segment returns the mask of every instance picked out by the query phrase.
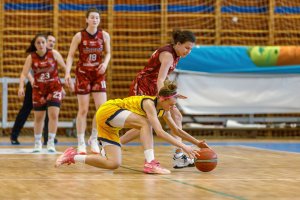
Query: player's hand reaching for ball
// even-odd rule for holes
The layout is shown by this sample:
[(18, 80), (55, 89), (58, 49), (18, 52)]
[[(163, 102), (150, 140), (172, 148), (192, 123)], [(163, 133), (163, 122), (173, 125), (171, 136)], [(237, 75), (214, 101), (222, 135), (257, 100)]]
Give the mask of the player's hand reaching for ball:
[(211, 149), (208, 145), (205, 140), (202, 140), (201, 142), (200, 140), (197, 146), (200, 148), (207, 148)]
[(189, 158), (193, 159), (197, 157), (195, 156), (198, 155), (199, 157), (199, 155), (196, 149), (195, 149), (190, 146), (184, 145), (183, 150)]

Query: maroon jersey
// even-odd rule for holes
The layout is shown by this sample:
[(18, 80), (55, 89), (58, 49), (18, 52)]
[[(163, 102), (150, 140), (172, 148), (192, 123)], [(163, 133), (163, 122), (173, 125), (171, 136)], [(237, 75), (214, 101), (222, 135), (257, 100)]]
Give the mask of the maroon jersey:
[(75, 73), (76, 74), (75, 93), (78, 94), (87, 94), (91, 92), (106, 92), (106, 86), (105, 75), (99, 73), (99, 71), (97, 68), (102, 62), (102, 55), (104, 47), (104, 42), (103, 33), (100, 29), (93, 35), (89, 34), (85, 29), (81, 33), (81, 41), (78, 47), (79, 51), (79, 59)]
[(104, 43), (103, 34), (101, 30), (99, 30), (93, 35), (89, 34), (86, 30), (82, 30), (84, 31), (81, 31), (81, 41), (78, 47), (79, 53), (79, 60), (77, 64), (77, 67), (97, 67), (102, 63), (102, 59), (103, 47)]
[(31, 53), (32, 63), (32, 68), (34, 75), (34, 82), (32, 94), (33, 102), (33, 106), (35, 110), (45, 110), (47, 105), (60, 106), (62, 95), (62, 86), (60, 80), (58, 76), (57, 62), (54, 57), (52, 50), (47, 50), (46, 54), (41, 57), (37, 54), (35, 52)]
[(170, 68), (169, 67), (168, 75), (172, 72), (173, 72), (180, 58), (176, 53), (172, 45), (170, 45), (172, 44), (165, 46), (158, 49), (153, 53), (147, 64), (144, 68), (144, 69), (139, 72), (136, 78), (132, 83), (130, 89), (130, 96), (137, 95), (148, 95), (152, 96), (157, 95), (157, 80), (159, 72), (161, 65), (159, 58), (160, 53), (165, 52), (165, 51), (170, 52), (173, 56), (173, 62)]
[(31, 53), (32, 63), (32, 69), (34, 73), (34, 79), (36, 83), (43, 83), (57, 81), (58, 79), (58, 74), (57, 63), (53, 55), (53, 54), (52, 50), (47, 50), (46, 54), (45, 55), (41, 57), (36, 53), (35, 52)]

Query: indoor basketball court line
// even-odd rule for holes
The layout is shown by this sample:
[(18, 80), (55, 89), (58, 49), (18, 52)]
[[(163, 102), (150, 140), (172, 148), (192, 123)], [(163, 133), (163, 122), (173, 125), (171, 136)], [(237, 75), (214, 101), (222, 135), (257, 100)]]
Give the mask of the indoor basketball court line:
[[(282, 150), (270, 149), (261, 147), (251, 146), (242, 145), (238, 145), (238, 147), (252, 149), (260, 150), (264, 151), (273, 152), (283, 153), (294, 154), (298, 155), (300, 154), (300, 150), (299, 148), (299, 152), (295, 152), (287, 149), (288, 150)], [(300, 149), (300, 144), (299, 147)]]
[(39, 155), (45, 154), (50, 155), (62, 154), (63, 153), (58, 151), (56, 152), (48, 152), (47, 149), (42, 149), (42, 151), (37, 153), (33, 152), (32, 153), (33, 149), (31, 148), (0, 148), (0, 154), (14, 154), (12, 155), (22, 154)]
[[(220, 178), (207, 179), (203, 178), (195, 179), (189, 179), (191, 178), (183, 179), (181, 178), (177, 179), (176, 177), (176, 180), (181, 181), (209, 181), (213, 180), (218, 181), (280, 181), (299, 182), (300, 180), (300, 179), (294, 179), (288, 178), (290, 179), (284, 178), (286, 179), (280, 178), (227, 178), (229, 179), (225, 178), (218, 179)], [(75, 179), (73, 179), (63, 178), (65, 179), (59, 178), (0, 178), (1, 181), (10, 181), (14, 180), (21, 181), (40, 181), (38, 180), (47, 181), (71, 181)], [(144, 178), (114, 178), (116, 179), (110, 178), (76, 178), (76, 181), (110, 181), (114, 180), (119, 181), (143, 181), (146, 179)], [(165, 178), (166, 180), (166, 176), (162, 175), (146, 175), (149, 176), (154, 176), (159, 178)], [(156, 178), (147, 178), (147, 180), (159, 180)], [(122, 168), (129, 169), (128, 167), (123, 167), (122, 165)], [(139, 170), (132, 169), (133, 171), (137, 171)]]
[[(208, 142), (210, 146), (235, 146), (252, 148), (277, 152), (281, 152), (296, 153), (296, 154), (300, 153), (300, 142)], [(58, 142), (60, 143), (55, 146), (77, 146), (77, 142)], [(155, 146), (172, 146), (171, 144), (164, 142), (155, 142)], [(133, 142), (128, 144), (124, 145), (125, 147), (128, 146), (141, 146), (141, 143), (137, 142)], [(26, 146), (33, 146), (33, 142), (25, 142), (19, 147)], [(1, 141), (0, 146), (10, 146), (12, 145), (8, 142), (2, 142)], [(0, 148), (0, 154), (3, 154), (1, 150)]]
[[(185, 181), (188, 181), (188, 179), (177, 179), (169, 178), (165, 176), (160, 175), (158, 178), (167, 180), (171, 182), (179, 183), (179, 184), (192, 187), (196, 189), (204, 190), (204, 191), (208, 192), (225, 197), (238, 200), (246, 200), (245, 198), (229, 194), (219, 191), (207, 188), (194, 184), (192, 184)], [(120, 166), (123, 168), (137, 172), (139, 172), (143, 173), (142, 171), (134, 169), (130, 167)], [(196, 179), (194, 180), (200, 181), (204, 180), (202, 179)], [(155, 180), (157, 180), (156, 178)]]

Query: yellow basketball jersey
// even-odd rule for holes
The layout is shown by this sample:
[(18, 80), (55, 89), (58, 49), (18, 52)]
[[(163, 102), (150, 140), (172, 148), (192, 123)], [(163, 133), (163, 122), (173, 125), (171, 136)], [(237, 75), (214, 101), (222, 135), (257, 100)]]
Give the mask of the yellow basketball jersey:
[[(157, 106), (157, 97), (155, 96), (132, 96), (122, 99), (116, 99), (107, 101), (105, 104), (112, 104), (117, 106), (121, 108), (119, 109), (125, 109), (130, 111), (139, 115), (146, 116), (146, 114), (143, 108), (143, 101), (147, 99), (152, 99), (150, 100), (154, 101), (155, 106)], [(161, 117), (164, 113), (165, 112), (161, 109), (162, 110), (158, 110), (157, 115), (158, 113), (158, 117)]]

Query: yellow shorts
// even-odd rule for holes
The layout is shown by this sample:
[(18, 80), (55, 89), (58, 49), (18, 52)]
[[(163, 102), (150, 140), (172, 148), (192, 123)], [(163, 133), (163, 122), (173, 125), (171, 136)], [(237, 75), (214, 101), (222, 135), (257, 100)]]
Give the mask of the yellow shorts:
[(122, 128), (118, 128), (112, 127), (109, 123), (114, 117), (124, 110), (119, 107), (112, 104), (103, 104), (98, 110), (96, 114), (96, 120), (98, 133), (98, 137), (103, 141), (114, 145), (121, 146), (119, 132)]

